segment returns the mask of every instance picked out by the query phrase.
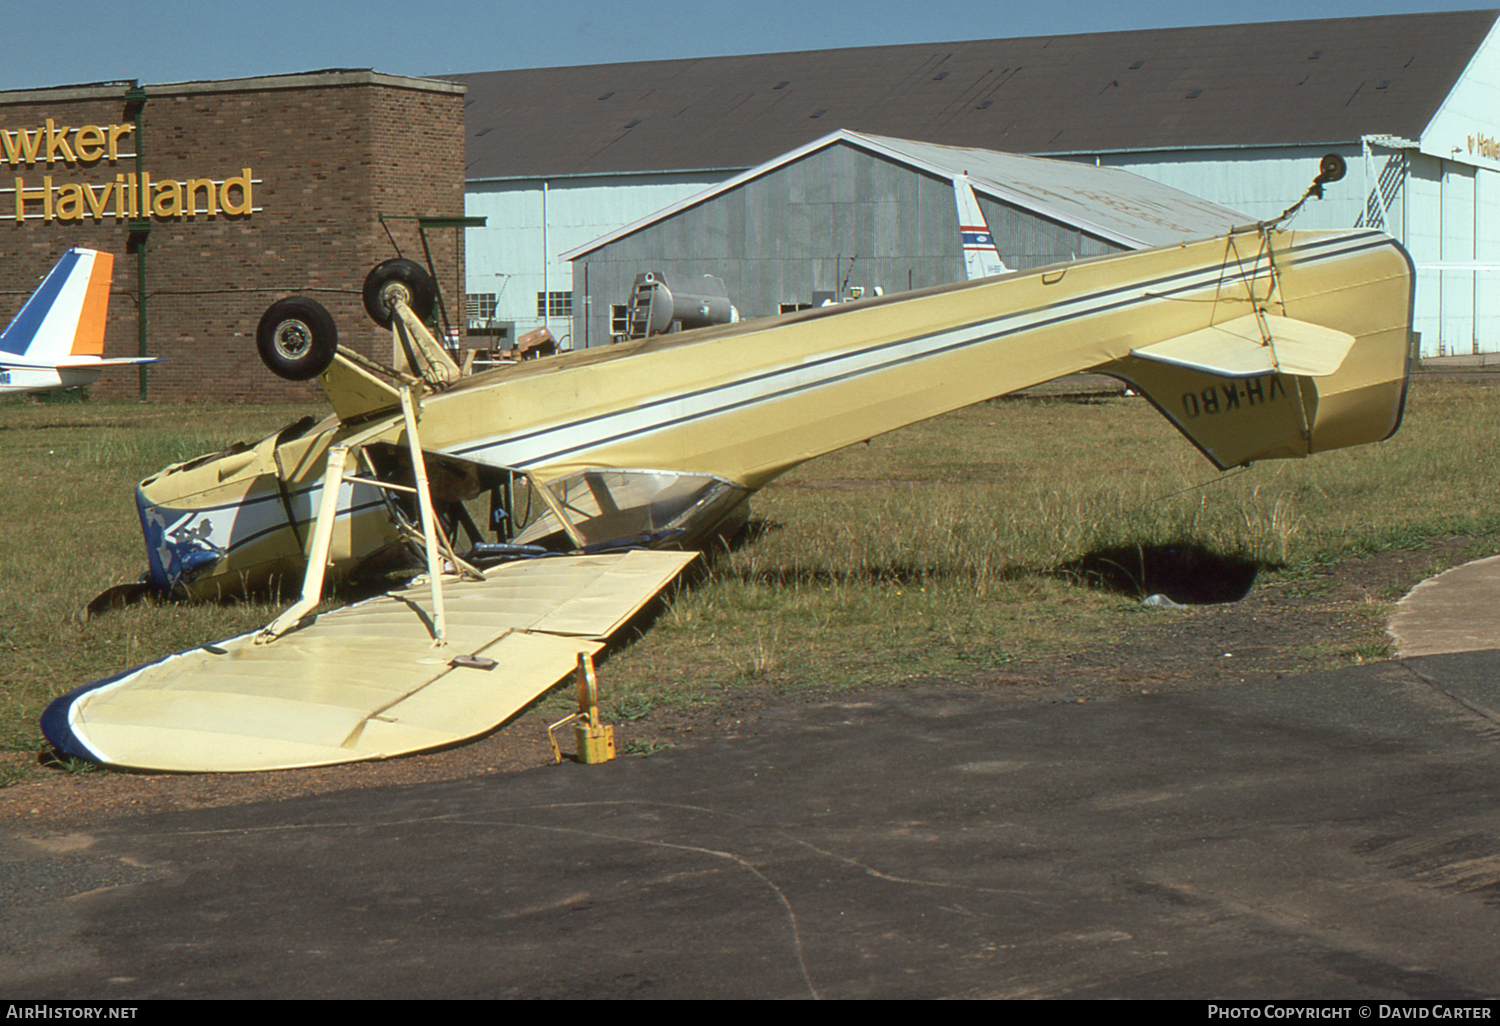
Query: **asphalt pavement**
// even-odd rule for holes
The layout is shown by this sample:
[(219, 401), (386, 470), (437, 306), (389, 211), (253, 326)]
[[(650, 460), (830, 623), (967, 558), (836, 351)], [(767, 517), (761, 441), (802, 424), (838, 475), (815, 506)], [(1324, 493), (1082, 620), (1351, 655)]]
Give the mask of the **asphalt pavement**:
[(246, 806), (116, 819), (79, 833), (0, 833), (0, 995), (30, 999), (268, 998), (891, 998), (1488, 999), (1500, 996), (1500, 616), (1500, 561), (1463, 566), (1413, 591), (1391, 625), (1404, 658), (1335, 672), (1204, 691), (1024, 705), (973, 690), (903, 689), (772, 709), (750, 730), (643, 757), (461, 781), (353, 791)]

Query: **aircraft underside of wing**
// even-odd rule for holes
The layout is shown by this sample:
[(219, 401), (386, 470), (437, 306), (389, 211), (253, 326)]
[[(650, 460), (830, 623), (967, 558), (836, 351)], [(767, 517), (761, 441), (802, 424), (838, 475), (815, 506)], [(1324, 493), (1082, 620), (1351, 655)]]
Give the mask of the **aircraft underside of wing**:
[(695, 558), (694, 552), (633, 551), (595, 556), (560, 556), (509, 563), (482, 580), (455, 582), (444, 593), (448, 628), (443, 646), (433, 645), (425, 582), (314, 617), (272, 644), (256, 644), (256, 633), (198, 647), (81, 689), (51, 705), (42, 725), (51, 741), (67, 754), (112, 765), (169, 772), (232, 772), (301, 767), (382, 758), (458, 743), (497, 727), (575, 668), (580, 654), (593, 656), (603, 641)]
[[(1084, 369), (1127, 379), (1221, 469), (1384, 440), (1399, 426), (1406, 388), (1412, 265), (1399, 243), (1370, 230), (1282, 233), (1262, 226), (1187, 244), (1019, 272), (810, 311), (662, 336), (461, 375), (403, 301), (392, 305), (393, 367), (380, 368), (341, 349), (315, 370), (335, 411), (323, 424), (301, 423), (254, 444), (168, 468), (141, 484), (138, 499), (153, 584), (160, 592), (215, 597), (278, 577), (303, 576), (303, 598), (256, 638), (201, 648), (64, 696), (44, 719), (48, 737), (64, 749), (119, 765), (166, 767), (157, 757), (191, 721), (194, 752), (213, 750), (233, 706), (186, 695), (208, 692), (226, 667), (275, 666), (259, 698), (261, 736), (281, 734), (289, 747), (259, 765), (303, 765), (301, 723), (327, 719), (318, 749), (373, 759), (399, 748), (384, 742), (408, 709), (465, 704), (471, 678), (476, 688), (511, 694), (509, 652), (554, 645), (495, 632), (505, 657), (493, 672), (446, 669), (425, 684), (418, 670), (393, 689), (350, 706), (342, 696), (325, 700), (339, 712), (308, 714), (287, 699), (322, 704), (326, 697), (354, 686), (359, 675), (336, 654), (360, 649), (333, 614), (313, 615), (325, 581), (415, 552), (430, 583), (397, 601), (411, 612), (412, 658), (425, 667), (480, 648), (478, 639), (446, 633), (446, 595), (469, 595), (470, 583), (444, 585), (444, 566), (469, 566), (453, 545), (462, 505), (488, 493), (505, 526), (492, 548), (511, 555), (613, 560), (622, 548), (694, 547), (744, 514), (746, 497), (800, 462), (922, 419)], [(516, 657), (516, 693), (536, 694), (570, 654)], [(448, 740), (495, 724), (507, 701), (478, 701), (469, 726), (451, 728)], [(671, 577), (647, 575), (641, 591), (609, 600), (621, 609), (638, 607)], [(302, 326), (319, 320), (308, 306), (290, 308), (282, 322)], [(507, 580), (529, 572), (506, 565), (470, 574)], [(419, 747), (448, 742), (413, 728), (402, 735)], [(530, 595), (544, 613), (553, 596)]]

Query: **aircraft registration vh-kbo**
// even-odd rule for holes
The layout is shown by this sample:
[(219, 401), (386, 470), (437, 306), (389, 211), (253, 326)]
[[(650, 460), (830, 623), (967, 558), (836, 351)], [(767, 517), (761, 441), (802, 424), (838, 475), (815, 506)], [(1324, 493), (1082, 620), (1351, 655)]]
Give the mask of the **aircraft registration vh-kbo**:
[(45, 391), (90, 385), (106, 367), (156, 363), (160, 358), (106, 358), (102, 356), (113, 264), (112, 254), (81, 248), (68, 249), (0, 335), (0, 394)]
[[(393, 364), (386, 368), (337, 345), (333, 319), (313, 301), (292, 297), (268, 309), (257, 338), (265, 362), (287, 378), (318, 378), (334, 412), (321, 423), (299, 422), (264, 440), (172, 466), (141, 483), (136, 500), (147, 539), (150, 586), (164, 594), (211, 597), (258, 586), (280, 575), (302, 576), (301, 598), (262, 631), (190, 649), (80, 688), (52, 702), (41, 720), (46, 737), (62, 752), (116, 766), (173, 771), (257, 770), (379, 758), (454, 743), (491, 730), (575, 668), (694, 558), (693, 546), (736, 521), (753, 492), (797, 464), (885, 431), (1084, 369), (1119, 377), (1143, 394), (1220, 469), (1381, 441), (1398, 429), (1404, 403), (1412, 303), (1412, 263), (1398, 242), (1373, 230), (1284, 231), (1264, 222), (1195, 242), (1102, 257), (549, 357), (464, 375), (421, 323), (433, 286), (419, 266), (398, 259), (378, 266), (365, 281), (366, 308), (393, 332)], [(326, 581), (417, 558), (426, 575), (378, 599), (315, 614)], [(489, 494), (497, 537), (488, 542), (462, 504)], [(475, 544), (461, 556), (452, 540), (463, 529)]]

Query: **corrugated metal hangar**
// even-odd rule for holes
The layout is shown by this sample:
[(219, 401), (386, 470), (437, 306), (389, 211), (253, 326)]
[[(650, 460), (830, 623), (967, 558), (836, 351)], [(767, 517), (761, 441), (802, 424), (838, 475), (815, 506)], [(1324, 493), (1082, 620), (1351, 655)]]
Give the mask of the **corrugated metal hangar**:
[(1327, 151), (1345, 156), (1350, 173), (1296, 215), (1299, 227), (1379, 226), (1405, 243), (1418, 268), (1416, 323), (1425, 356), (1500, 350), (1500, 53), (1493, 10), (860, 48), (461, 75), (467, 94), (466, 214), (487, 217), (489, 227), (466, 232), (470, 333), (521, 333), (544, 324), (568, 346), (601, 345), (616, 333), (635, 273), (680, 270), (724, 276), (742, 316), (758, 316), (856, 286), (894, 291), (964, 277), (953, 182), (966, 172), (1008, 267), (1170, 241), (1141, 230), (1151, 217), (1100, 207), (1071, 207), (1044, 187), (1085, 199), (1090, 183), (1007, 163), (1004, 154), (1026, 154), (1127, 171), (1170, 189), (1141, 192), (1142, 202), (1164, 204), (1185, 232), (1197, 226), (1181, 214), (1200, 196), (1199, 214), (1274, 218), (1303, 194)]
[(674, 282), (707, 274), (721, 278), (743, 317), (756, 316), (869, 295), (894, 293), (963, 279), (967, 275), (961, 243), (961, 203), (972, 194), (1006, 269), (1016, 270), (1216, 235), (1249, 220), (1247, 216), (1130, 173), (1102, 167), (839, 131), (561, 256), (574, 264), (574, 297), (586, 297), (573, 313), (574, 342), (584, 347), (618, 336), (623, 310), (618, 297), (630, 296), (637, 275), (646, 267)]

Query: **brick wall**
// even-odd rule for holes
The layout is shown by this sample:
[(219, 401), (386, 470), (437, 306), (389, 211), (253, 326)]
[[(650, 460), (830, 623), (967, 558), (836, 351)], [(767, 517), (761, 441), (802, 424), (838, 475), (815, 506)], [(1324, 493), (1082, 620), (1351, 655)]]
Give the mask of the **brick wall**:
[[(71, 245), (110, 251), (116, 258), (105, 355), (134, 356), (138, 346), (138, 256), (128, 246), (130, 218), (121, 213), (132, 195), (138, 145), (156, 203), (144, 248), (148, 354), (167, 358), (149, 370), (149, 398), (166, 401), (292, 399), (315, 393), (315, 386), (285, 382), (263, 369), (253, 345), (256, 326), (266, 306), (287, 294), (312, 295), (333, 312), (342, 342), (378, 359), (389, 359), (390, 341), (364, 314), (358, 290), (369, 267), (397, 253), (426, 262), (415, 221), (394, 220), (383, 228), (378, 216), (461, 216), (463, 212), (463, 94), (451, 85), (354, 71), (147, 87), (141, 135), (109, 127), (131, 124), (124, 85), (0, 93), (0, 176), (0, 322), (10, 319), (45, 270)], [(462, 231), (439, 229), (427, 233), (449, 313), (461, 330)], [(240, 207), (246, 168), (250, 169), (251, 211), (207, 211), (208, 185), (195, 189), (196, 214), (179, 209), (168, 182), (213, 181), (216, 199)], [(107, 370), (90, 392), (101, 399), (137, 396), (137, 371)], [(17, 219), (16, 179), (21, 179), (21, 219)], [(116, 138), (116, 160), (107, 151), (111, 133)]]

